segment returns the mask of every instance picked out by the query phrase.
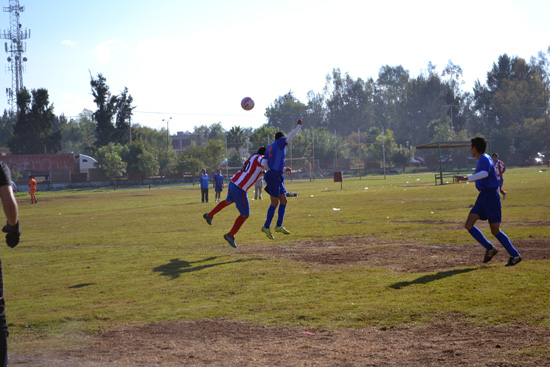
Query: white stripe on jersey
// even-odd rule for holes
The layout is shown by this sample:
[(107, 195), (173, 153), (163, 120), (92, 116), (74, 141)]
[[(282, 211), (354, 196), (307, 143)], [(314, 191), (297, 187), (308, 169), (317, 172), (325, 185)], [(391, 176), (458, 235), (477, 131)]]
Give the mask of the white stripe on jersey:
[(256, 153), (254, 154), (246, 160), (243, 166), (230, 180), (246, 192), (257, 181), (264, 168), (267, 164), (267, 160), (262, 156)]
[(503, 179), (503, 173), (505, 166), (503, 162), (499, 160), (498, 160), (495, 166), (495, 168), (497, 176), (498, 179), (501, 180)]

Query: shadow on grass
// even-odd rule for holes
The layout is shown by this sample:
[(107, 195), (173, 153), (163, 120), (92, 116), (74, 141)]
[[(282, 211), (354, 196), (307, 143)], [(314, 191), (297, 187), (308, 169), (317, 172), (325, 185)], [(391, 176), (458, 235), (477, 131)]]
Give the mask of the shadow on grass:
[(435, 274), (430, 275), (426, 275), (410, 281), (393, 283), (390, 287), (396, 289), (400, 289), (410, 285), (417, 284), (426, 284), (430, 282), (442, 279), (456, 275), (470, 272), (476, 270), (481, 269), (479, 267), (471, 268), (445, 271), (439, 272)]
[(83, 288), (89, 286), (97, 284), (95, 283), (80, 283), (82, 284), (78, 284), (71, 286), (67, 287), (70, 289), (76, 289)]
[(160, 276), (168, 276), (172, 280), (178, 278), (182, 274), (201, 270), (217, 266), (236, 263), (246, 262), (255, 260), (259, 260), (258, 258), (246, 259), (240, 259), (232, 261), (213, 263), (214, 264), (194, 265), (196, 264), (208, 262), (212, 261), (216, 259), (216, 257), (210, 257), (203, 260), (196, 261), (192, 262), (185, 261), (178, 258), (174, 259), (171, 259), (169, 263), (153, 268), (153, 272), (160, 272)]

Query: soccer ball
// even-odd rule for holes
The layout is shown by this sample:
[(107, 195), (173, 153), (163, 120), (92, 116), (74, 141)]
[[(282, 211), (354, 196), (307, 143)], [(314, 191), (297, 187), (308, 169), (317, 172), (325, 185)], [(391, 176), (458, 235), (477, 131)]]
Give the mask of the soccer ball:
[(245, 110), (249, 111), (249, 110), (253, 109), (253, 108), (255, 104), (253, 100), (249, 97), (246, 97), (242, 99), (241, 103), (241, 107)]

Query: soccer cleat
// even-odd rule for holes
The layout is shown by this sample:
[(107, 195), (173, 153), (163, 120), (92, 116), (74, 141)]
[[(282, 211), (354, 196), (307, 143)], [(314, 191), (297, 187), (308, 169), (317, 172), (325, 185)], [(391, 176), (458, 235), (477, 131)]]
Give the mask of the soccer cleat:
[(234, 248), (237, 248), (234, 237), (230, 237), (227, 233), (226, 235), (225, 233), (224, 238), (229, 244), (231, 246)]
[(277, 226), (279, 227), (275, 227), (275, 231), (278, 232), (282, 232), (284, 234), (290, 234), (291, 232), (287, 230), (287, 229), (282, 226)]
[(514, 266), (518, 264), (518, 263), (522, 261), (522, 257), (520, 256), (515, 257), (511, 256), (507, 264), (504, 266)]
[(483, 263), (488, 263), (498, 252), (498, 250), (497, 249), (493, 247), (492, 249), (486, 251), (486, 253), (483, 260)]
[(263, 227), (262, 226), (261, 231), (264, 232), (269, 239), (274, 239), (274, 237), (271, 232), (269, 228)]
[(209, 215), (209, 213), (205, 213), (203, 216), (203, 217), (209, 225), (212, 225), (212, 219)]

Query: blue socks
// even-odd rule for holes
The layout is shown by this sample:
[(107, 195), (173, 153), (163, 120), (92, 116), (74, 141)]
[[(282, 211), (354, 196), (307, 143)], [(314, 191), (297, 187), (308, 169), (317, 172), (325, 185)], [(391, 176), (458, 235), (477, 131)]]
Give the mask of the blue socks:
[(286, 210), (286, 205), (279, 205), (278, 215), (277, 226), (278, 227), (283, 225), (283, 222)]
[(267, 212), (267, 217), (266, 221), (264, 225), (265, 228), (270, 228), (271, 223), (275, 213), (276, 207), (270, 205)]
[[(270, 205), (270, 207), (268, 208), (266, 221), (264, 225), (265, 228), (270, 228), (271, 223), (275, 213), (276, 207)], [(278, 217), (276, 226), (282, 226), (286, 210), (286, 205), (279, 205), (278, 213)]]
[(471, 234), (474, 239), (476, 239), (487, 251), (495, 247), (487, 240), (483, 234), (477, 227), (473, 226), (468, 232)]
[(519, 252), (514, 248), (511, 242), (507, 236), (501, 231), (496, 237), (498, 240), (511, 256), (515, 257), (519, 256)]

